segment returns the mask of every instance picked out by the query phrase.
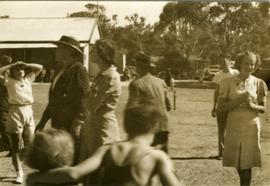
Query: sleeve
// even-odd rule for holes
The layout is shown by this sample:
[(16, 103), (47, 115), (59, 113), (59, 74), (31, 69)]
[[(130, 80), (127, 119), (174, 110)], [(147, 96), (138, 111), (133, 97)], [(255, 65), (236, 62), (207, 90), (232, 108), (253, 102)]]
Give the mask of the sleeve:
[(88, 94), (89, 88), (89, 80), (87, 70), (83, 67), (82, 67), (78, 70), (77, 75), (77, 82), (78, 88), (80, 91), (81, 96), (86, 96)]
[(106, 111), (115, 109), (116, 106), (120, 95), (121, 93), (121, 84), (120, 77), (118, 74), (116, 75), (102, 77), (104, 78), (103, 85), (100, 85), (100, 88), (97, 93), (96, 96), (92, 97), (93, 100), (91, 100), (91, 107), (95, 113), (96, 112), (102, 110), (106, 112)]
[(105, 95), (103, 101), (102, 100), (102, 105), (104, 105), (107, 109), (111, 110), (115, 109), (116, 106), (118, 102), (119, 97), (121, 93), (121, 85), (120, 76), (115, 76), (110, 79), (110, 80), (108, 88), (105, 92)]
[(267, 96), (268, 92), (268, 88), (266, 84), (263, 80), (259, 79), (258, 84), (257, 90), (258, 102), (260, 103), (264, 102)]
[(84, 67), (78, 68), (76, 76), (77, 90), (76, 89), (78, 98), (76, 105), (77, 103), (77, 112), (75, 118), (76, 119), (82, 122), (86, 119), (87, 113), (87, 109), (86, 102), (88, 94), (89, 88), (89, 80), (87, 70)]
[(32, 72), (28, 73), (25, 77), (25, 79), (28, 79), (32, 84), (34, 82), (36, 77), (34, 72)]
[(10, 79), (10, 76), (8, 71), (6, 71), (3, 76), (1, 76), (0, 80), (3, 85), (6, 86), (7, 86), (8, 83)]
[(219, 98), (227, 99), (229, 96), (229, 83), (231, 78), (227, 78), (223, 79), (220, 83), (219, 92)]
[(138, 88), (133, 80), (129, 85), (128, 89), (129, 89), (128, 101), (128, 105), (133, 102), (133, 100), (139, 97), (139, 93)]

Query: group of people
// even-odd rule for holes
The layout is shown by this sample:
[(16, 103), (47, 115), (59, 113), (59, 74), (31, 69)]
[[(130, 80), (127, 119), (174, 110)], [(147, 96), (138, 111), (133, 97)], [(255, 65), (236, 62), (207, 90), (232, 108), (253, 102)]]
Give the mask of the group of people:
[(226, 55), (222, 55), (222, 70), (215, 75), (214, 80), (216, 87), (214, 94), (214, 102), (212, 112), (212, 116), (217, 117), (218, 131), (218, 157), (223, 160), (223, 166), (236, 168), (238, 172), (241, 186), (246, 186), (250, 185), (252, 176), (252, 167), (261, 167), (260, 129), (261, 129), (259, 117), (259, 113), (263, 113), (266, 111), (267, 95), (268, 90), (264, 81), (252, 75), (259, 63), (258, 57), (253, 52), (247, 51), (238, 55), (235, 60), (235, 69), (231, 69), (231, 63), (230, 56)]
[[(167, 86), (164, 81), (156, 77), (151, 73), (155, 67), (150, 55), (138, 50), (135, 60), (138, 77), (129, 83), (129, 95), (123, 115), (124, 120), (123, 126), (128, 136), (126, 140), (120, 140), (120, 131), (115, 112), (121, 93), (121, 81), (115, 65), (114, 57), (115, 51), (113, 47), (108, 41), (102, 40), (96, 41), (93, 51), (100, 57), (95, 62), (100, 70), (90, 86), (87, 71), (83, 65), (83, 54), (79, 42), (73, 37), (64, 35), (56, 43), (56, 63), (55, 76), (50, 86), (48, 104), (38, 124), (35, 127), (32, 108), (33, 98), (31, 85), (35, 78), (42, 70), (42, 65), (22, 62), (20, 61), (11, 63), (11, 58), (4, 56), (1, 60), (0, 76), (1, 84), (1, 95), (5, 95), (6, 100), (0, 102), (1, 120), (1, 138), (11, 145), (12, 153), (12, 163), (17, 173), (16, 182), (21, 184), (24, 179), (22, 164), (24, 159), (28, 166), (38, 170), (28, 176), (27, 181), (28, 185), (43, 184), (76, 184), (82, 182), (86, 185), (156, 185), (158, 181), (167, 186), (181, 185), (175, 174), (171, 161), (168, 156), (169, 122), (168, 112), (171, 108), (166, 92)], [(238, 171), (241, 185), (250, 185), (252, 167), (261, 165), (259, 113), (265, 112), (266, 106), (267, 87), (264, 82), (252, 75), (258, 61), (257, 56), (251, 52), (243, 52), (236, 59), (235, 66), (237, 70), (231, 69), (231, 62), (226, 54), (222, 57), (222, 69), (214, 78), (216, 85), (212, 115), (217, 118), (219, 134), (218, 142), (219, 148), (218, 158), (223, 159), (223, 166), (235, 167)], [(51, 120), (51, 129), (45, 125)]]
[[(97, 184), (125, 185), (129, 184), (142, 185), (148, 185), (156, 180), (156, 176), (165, 185), (180, 185), (174, 173), (172, 165), (167, 154), (168, 150), (168, 139), (169, 133), (167, 108), (165, 103), (166, 97), (164, 81), (154, 76), (150, 73), (154, 66), (150, 56), (140, 51), (136, 56), (136, 65), (139, 77), (129, 85), (129, 96), (124, 115), (124, 127), (128, 135), (128, 139), (120, 142), (120, 134), (115, 111), (121, 92), (120, 76), (117, 71), (114, 60), (115, 51), (112, 45), (104, 40), (97, 40), (93, 49), (99, 57), (96, 63), (100, 70), (90, 87), (87, 70), (83, 65), (83, 53), (77, 40), (73, 37), (63, 35), (59, 41), (52, 43), (57, 45), (56, 54), (56, 73), (49, 90), (48, 104), (38, 124), (34, 124), (32, 107), (33, 99), (31, 83), (42, 70), (42, 65), (19, 62), (12, 63), (0, 68), (1, 82), (7, 89), (8, 105), (7, 122), (5, 122), (5, 133), (11, 142), (12, 156), (12, 163), (17, 173), (16, 182), (21, 184), (24, 179), (22, 164), (24, 160), (31, 167), (41, 172), (29, 175), (27, 180), (28, 184), (43, 183), (75, 183), (82, 182), (86, 185)], [(45, 126), (50, 119), (51, 128)], [(68, 165), (72, 166), (70, 170), (63, 167)], [(110, 169), (116, 174), (112, 175)], [(66, 179), (67, 174), (71, 177)], [(122, 174), (126, 175), (124, 180)]]

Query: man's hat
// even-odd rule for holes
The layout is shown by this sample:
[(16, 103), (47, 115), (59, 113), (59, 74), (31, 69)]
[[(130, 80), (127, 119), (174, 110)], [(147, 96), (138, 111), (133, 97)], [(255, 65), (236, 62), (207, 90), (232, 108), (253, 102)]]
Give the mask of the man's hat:
[(0, 57), (0, 64), (5, 66), (6, 65), (13, 63), (12, 62), (12, 58), (6, 55), (4, 55)]
[(142, 51), (139, 51), (137, 55), (136, 54), (134, 61), (135, 59), (136, 64), (143, 67), (155, 67), (156, 65), (154, 64), (151, 56), (147, 54)]
[(57, 41), (51, 42), (56, 45), (58, 45), (56, 46), (62, 45), (66, 46), (78, 52), (83, 55), (84, 55), (83, 51), (80, 48), (80, 44), (78, 40), (71, 36), (68, 36), (64, 35), (59, 39), (61, 40)]

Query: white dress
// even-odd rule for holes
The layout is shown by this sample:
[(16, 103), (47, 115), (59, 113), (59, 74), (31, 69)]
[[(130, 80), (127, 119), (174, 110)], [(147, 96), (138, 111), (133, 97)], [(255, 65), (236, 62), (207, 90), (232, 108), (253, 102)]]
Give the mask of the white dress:
[[(234, 167), (238, 169), (248, 169), (254, 167), (261, 167), (261, 158), (260, 135), (260, 124), (259, 113), (249, 108), (246, 103), (242, 103), (242, 104), (233, 109), (229, 111), (227, 121), (227, 125), (225, 135), (225, 139), (223, 159), (223, 166)], [(263, 80), (257, 78), (251, 75), (249, 78), (244, 81), (241, 80), (236, 76), (226, 79), (221, 82), (220, 91), (220, 97), (230, 100), (233, 100), (242, 95), (244, 92), (249, 91), (252, 95), (252, 101), (255, 103), (261, 102), (263, 97), (267, 95), (267, 87)]]

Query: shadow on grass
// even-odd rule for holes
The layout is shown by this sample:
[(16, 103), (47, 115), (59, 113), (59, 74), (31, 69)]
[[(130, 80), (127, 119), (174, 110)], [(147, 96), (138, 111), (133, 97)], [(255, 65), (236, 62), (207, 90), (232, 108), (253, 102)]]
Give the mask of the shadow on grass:
[(218, 160), (222, 160), (222, 158), (218, 156), (208, 156), (206, 157), (171, 157), (172, 160), (194, 160), (198, 159), (199, 160), (203, 159), (206, 160), (204, 159), (214, 160), (212, 159)]
[[(16, 184), (15, 179), (17, 178), (13, 176), (8, 177), (8, 176), (0, 177), (0, 184), (1, 182), (9, 182), (14, 184)], [(0, 185), (1, 185), (1, 184)]]

